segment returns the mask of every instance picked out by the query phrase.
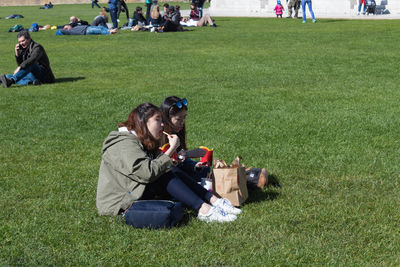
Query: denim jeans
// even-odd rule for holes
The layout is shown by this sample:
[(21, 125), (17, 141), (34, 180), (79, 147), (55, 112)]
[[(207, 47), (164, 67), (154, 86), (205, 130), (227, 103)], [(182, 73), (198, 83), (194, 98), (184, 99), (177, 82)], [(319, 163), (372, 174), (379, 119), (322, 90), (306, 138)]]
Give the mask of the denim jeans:
[(198, 211), (203, 203), (209, 202), (213, 194), (209, 192), (200, 185), (191, 179), (189, 179), (178, 177), (172, 172), (170, 172), (165, 174), (158, 178), (158, 180), (153, 183), (148, 184), (141, 198), (145, 200), (153, 199), (157, 196), (164, 198), (164, 199), (169, 196), (176, 200), (197, 211)]
[(366, 6), (365, 2), (364, 5), (362, 4), (360, 0), (359, 0), (358, 11), (358, 13), (360, 13), (362, 5), (363, 5), (363, 14), (365, 14), (366, 10)]
[(208, 167), (203, 168), (195, 169), (195, 166), (197, 162), (192, 160), (188, 158), (183, 162), (179, 164), (175, 167), (174, 166), (173, 171), (179, 178), (180, 176), (180, 172), (184, 172), (188, 177), (196, 182), (201, 182), (201, 178), (203, 178), (207, 177), (209, 172), (210, 172), (210, 168)]
[(96, 0), (92, 0), (92, 7), (93, 9), (95, 4), (98, 8), (100, 8), (100, 7), (97, 2)]
[(117, 9), (115, 8), (111, 8), (113, 9), (109, 9), (110, 16), (113, 24), (113, 28), (118, 28), (118, 23), (117, 18), (118, 20), (117, 13)]
[(86, 31), (86, 35), (109, 35), (110, 33), (108, 29), (102, 26), (89, 26)]
[(309, 10), (309, 11), (311, 15), (313, 20), (315, 20), (314, 11), (313, 13), (312, 6), (312, 1), (310, 0), (301, 0), (302, 9), (303, 17), (303, 21), (306, 21), (306, 9), (305, 7), (307, 3)]
[(27, 85), (31, 83), (36, 79), (41, 79), (42, 73), (40, 66), (37, 64), (33, 64), (28, 67), (19, 71), (14, 75), (7, 75), (7, 78), (11, 79), (12, 78), (15, 82), (17, 84), (23, 85)]

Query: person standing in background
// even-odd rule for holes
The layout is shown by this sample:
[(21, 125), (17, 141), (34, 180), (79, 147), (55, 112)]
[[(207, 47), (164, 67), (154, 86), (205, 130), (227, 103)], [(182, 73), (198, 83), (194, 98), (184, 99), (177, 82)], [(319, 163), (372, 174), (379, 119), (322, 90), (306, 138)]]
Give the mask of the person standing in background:
[(127, 6), (124, 0), (119, 0), (117, 4), (117, 19), (119, 19), (120, 15), (121, 11), (122, 13), (122, 8), (124, 8), (128, 22), (129, 20), (129, 11)]
[(314, 24), (316, 21), (312, 7), (312, 0), (301, 0), (302, 9), (303, 17), (303, 23), (306, 23), (306, 10), (305, 8), (306, 4), (308, 5), (309, 11), (312, 17), (312, 20)]
[(282, 5), (280, 0), (278, 0), (277, 3), (277, 4), (274, 9), (274, 10), (276, 13), (277, 18), (280, 18), (278, 17), (282, 18), (282, 16), (284, 9), (283, 5)]
[(151, 12), (152, 0), (145, 0), (146, 8), (146, 24), (148, 25), (150, 22), (151, 16)]
[(357, 15), (360, 15), (360, 13), (362, 5), (363, 5), (363, 15), (365, 15), (366, 11), (366, 4), (365, 0), (359, 0), (358, 11)]
[(118, 20), (117, 11), (118, 7), (117, 7), (119, 0), (109, 0), (109, 9), (110, 15), (113, 25), (113, 29), (118, 28)]
[(293, 8), (295, 12), (294, 18), (298, 18), (298, 12), (300, 8), (301, 1), (299, 0), (290, 0), (288, 6), (288, 17), (286, 18), (292, 18), (292, 13), (293, 9), (292, 11)]
[(94, 8), (95, 4), (99, 9), (100, 7), (98, 4), (98, 0), (92, 0), (92, 8)]

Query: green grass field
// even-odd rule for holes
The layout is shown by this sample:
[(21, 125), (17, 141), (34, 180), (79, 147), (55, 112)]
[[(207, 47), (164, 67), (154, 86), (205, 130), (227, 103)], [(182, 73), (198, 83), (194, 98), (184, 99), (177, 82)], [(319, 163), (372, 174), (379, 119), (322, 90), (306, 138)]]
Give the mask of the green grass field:
[[(300, 20), (241, 18), (216, 18), (217, 28), (204, 27), (181, 33), (122, 32), (113, 36), (57, 36), (50, 30), (31, 34), (33, 39), (45, 47), (57, 80), (56, 84), (0, 89), (0, 265), (72, 265), (223, 266), (321, 265), (396, 266), (400, 265), (400, 207), (399, 176), (400, 150), (399, 63), (400, 21), (379, 21), (319, 20), (317, 24), (302, 24)], [(229, 161), (240, 154), (248, 166), (266, 167), (281, 182), (282, 188), (270, 188), (251, 194), (238, 220), (228, 224), (206, 224), (199, 221), (189, 212), (187, 225), (167, 230), (134, 229), (113, 218), (97, 216), (95, 202), (97, 178), (103, 140), (136, 105), (149, 101), (158, 105), (165, 97), (172, 95), (186, 97), (190, 103), (187, 121), (189, 148), (203, 145), (214, 148), (214, 156)], [(90, 21), (99, 12), (88, 5), (60, 5), (51, 10), (40, 10), (36, 7), (0, 7), (0, 73), (11, 73), (16, 67), (14, 55), (17, 34), (6, 31), (16, 23), (29, 27), (33, 23), (59, 25), (67, 23), (69, 16), (74, 15)], [(18, 20), (4, 20), (5, 16), (15, 13), (22, 14), (26, 18)]]

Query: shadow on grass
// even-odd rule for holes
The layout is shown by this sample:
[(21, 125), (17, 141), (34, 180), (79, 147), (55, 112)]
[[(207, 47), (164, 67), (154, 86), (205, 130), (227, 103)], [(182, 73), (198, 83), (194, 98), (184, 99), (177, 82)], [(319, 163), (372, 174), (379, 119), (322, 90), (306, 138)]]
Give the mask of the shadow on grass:
[[(272, 191), (270, 190), (266, 191), (266, 192), (258, 188), (249, 188), (249, 197), (246, 202), (247, 203), (255, 203), (265, 201), (272, 201), (276, 199), (279, 195), (280, 193), (276, 191)], [(281, 185), (279, 181), (275, 175), (271, 174), (269, 175), (268, 176), (268, 187), (277, 188), (281, 188)]]
[(55, 83), (59, 83), (74, 82), (76, 81), (85, 79), (85, 77), (67, 77), (65, 78), (57, 78), (55, 79)]

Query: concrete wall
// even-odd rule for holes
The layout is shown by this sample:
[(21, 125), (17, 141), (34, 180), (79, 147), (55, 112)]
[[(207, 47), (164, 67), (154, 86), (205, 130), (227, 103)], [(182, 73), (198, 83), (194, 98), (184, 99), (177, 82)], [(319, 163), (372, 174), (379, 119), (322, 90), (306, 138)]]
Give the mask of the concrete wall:
[[(277, 0), (211, 0), (210, 11), (211, 16), (236, 16), (265, 17), (274, 16), (274, 12), (273, 10), (276, 4)], [(358, 0), (313, 0), (312, 3), (314, 12), (316, 16), (327, 17), (345, 17), (357, 14)], [(400, 14), (400, 0), (376, 0), (377, 6), (377, 10), (380, 12), (384, 12), (387, 14)], [(287, 5), (285, 0), (280, 0), (287, 10)]]

